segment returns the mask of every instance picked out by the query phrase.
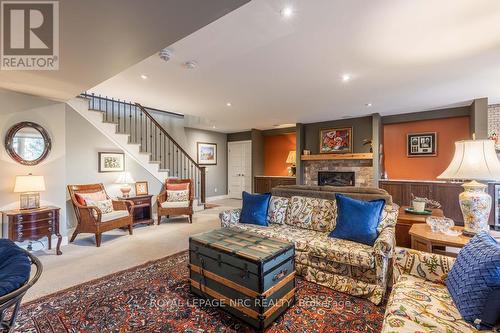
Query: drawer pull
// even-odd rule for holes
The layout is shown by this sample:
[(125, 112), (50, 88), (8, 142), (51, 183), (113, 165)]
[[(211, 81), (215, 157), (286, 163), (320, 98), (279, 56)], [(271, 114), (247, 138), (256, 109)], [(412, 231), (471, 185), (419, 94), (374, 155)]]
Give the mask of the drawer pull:
[(52, 212), (49, 212), (48, 215), (50, 217), (52, 217)]
[(275, 275), (272, 280), (275, 281), (277, 281), (281, 279), (288, 273), (288, 269), (285, 269)]

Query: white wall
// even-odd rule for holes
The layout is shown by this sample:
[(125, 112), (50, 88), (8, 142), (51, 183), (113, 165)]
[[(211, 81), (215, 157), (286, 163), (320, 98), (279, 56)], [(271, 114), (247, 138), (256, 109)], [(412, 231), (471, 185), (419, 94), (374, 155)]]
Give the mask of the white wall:
[[(120, 185), (114, 183), (120, 174), (119, 172), (103, 173), (98, 173), (98, 152), (122, 152), (119, 148), (101, 133), (79, 114), (70, 107), (66, 105), (66, 121), (65, 125), (66, 129), (66, 178), (67, 184), (76, 184), (103, 183), (109, 195), (115, 197), (122, 194), (119, 189)], [(125, 170), (131, 173), (132, 177), (137, 181), (148, 181), (149, 189), (149, 193), (155, 195), (160, 192), (162, 185), (157, 179), (152, 176), (134, 160), (127, 156), (125, 158)], [(67, 217), (70, 227), (76, 224), (73, 210), (69, 197), (66, 191), (67, 199)], [(132, 185), (132, 189), (131, 196), (135, 193)], [(153, 202), (156, 197), (153, 197)]]
[[(19, 195), (13, 192), (16, 175), (25, 175), (29, 173), (36, 175), (43, 175), (46, 183), (46, 191), (41, 193), (41, 204), (61, 207), (60, 231), (62, 235), (66, 236), (65, 188), (66, 182), (66, 170), (65, 159), (66, 155), (65, 134), (65, 104), (27, 95), (4, 91), (0, 91), (0, 136), (2, 140), (2, 147), (0, 151), (0, 195), (0, 210), (14, 209), (19, 207)], [(36, 166), (24, 166), (12, 160), (5, 150), (3, 143), (7, 132), (12, 125), (23, 121), (30, 121), (40, 124), (48, 133), (52, 142), (52, 149), (46, 159)]]

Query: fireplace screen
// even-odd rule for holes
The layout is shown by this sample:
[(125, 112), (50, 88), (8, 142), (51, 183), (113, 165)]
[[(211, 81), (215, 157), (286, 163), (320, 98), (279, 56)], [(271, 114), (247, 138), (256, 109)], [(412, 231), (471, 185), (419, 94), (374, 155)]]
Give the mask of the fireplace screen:
[(348, 172), (326, 171), (318, 171), (318, 185), (323, 186), (323, 185), (340, 186), (355, 186), (355, 172)]

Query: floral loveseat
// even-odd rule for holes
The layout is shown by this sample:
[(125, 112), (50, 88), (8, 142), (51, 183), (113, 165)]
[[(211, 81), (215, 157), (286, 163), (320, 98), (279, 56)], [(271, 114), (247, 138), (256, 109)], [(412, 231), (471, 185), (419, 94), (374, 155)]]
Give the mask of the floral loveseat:
[(382, 333), (403, 332), (435, 332), (460, 333), (479, 332), (463, 319), (453, 301), (444, 282), (448, 272), (450, 271), (455, 259), (451, 257), (402, 248), (397, 248), (394, 261), (393, 282), (392, 291), (387, 304), (383, 326)]
[[(381, 302), (386, 291), (395, 245), (395, 226), (397, 219), (398, 209), (387, 192), (379, 189), (365, 188), (291, 186), (281, 186), (274, 189), (268, 212), (269, 226), (261, 226), (239, 223), (241, 209), (223, 211), (220, 216), (222, 226), (240, 229), (293, 242), (296, 250), (296, 272), (307, 280), (353, 295), (366, 298), (376, 304)], [(341, 193), (355, 198), (370, 199), (385, 199), (386, 203), (378, 229), (379, 235), (373, 246), (330, 237), (327, 236), (335, 227), (337, 212), (335, 193)]]

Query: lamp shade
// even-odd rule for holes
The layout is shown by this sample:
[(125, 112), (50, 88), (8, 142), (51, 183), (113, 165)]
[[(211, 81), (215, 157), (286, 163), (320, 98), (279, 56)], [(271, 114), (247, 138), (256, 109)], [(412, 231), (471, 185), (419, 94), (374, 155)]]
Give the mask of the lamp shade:
[(29, 174), (31, 175), (20, 176), (16, 176), (15, 186), (14, 188), (14, 192), (40, 192), (45, 191), (45, 182), (43, 176), (36, 176)]
[(135, 183), (135, 181), (132, 177), (130, 173), (131, 172), (122, 172), (119, 177), (115, 182), (115, 183), (120, 184), (126, 184)]
[(287, 164), (296, 164), (296, 151), (289, 151), (286, 161)]
[(464, 140), (462, 141), (455, 142), (455, 153), (450, 164), (444, 172), (436, 178), (443, 179), (470, 180), (500, 180), (500, 162), (496, 154), (493, 140)]

